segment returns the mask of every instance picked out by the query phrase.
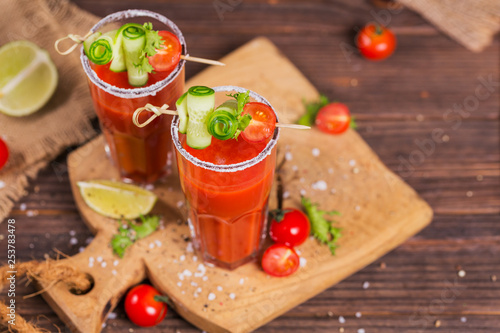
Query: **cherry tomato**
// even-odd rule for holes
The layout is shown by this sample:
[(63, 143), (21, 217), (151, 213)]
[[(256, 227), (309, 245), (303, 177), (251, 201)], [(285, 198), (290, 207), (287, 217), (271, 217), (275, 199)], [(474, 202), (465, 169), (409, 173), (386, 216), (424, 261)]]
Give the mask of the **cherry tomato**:
[(288, 276), (295, 272), (299, 267), (300, 262), (299, 257), (295, 251), (291, 248), (283, 244), (273, 244), (264, 252), (262, 260), (262, 267), (265, 272), (270, 275), (277, 277), (283, 277)]
[(1, 170), (6, 163), (7, 163), (9, 156), (9, 150), (5, 142), (0, 138), (0, 168)]
[(167, 305), (161, 298), (165, 299), (167, 297), (161, 295), (154, 287), (146, 284), (142, 284), (134, 287), (128, 292), (125, 301), (125, 311), (129, 319), (136, 325), (144, 327), (150, 327), (156, 325), (162, 321), (166, 315), (168, 310)]
[(382, 60), (390, 56), (394, 51), (396, 47), (396, 39), (393, 33), (388, 29), (376, 23), (370, 23), (365, 26), (358, 34), (356, 38), (358, 49), (365, 58), (372, 60)]
[(273, 135), (276, 125), (276, 117), (271, 107), (265, 104), (257, 102), (250, 102), (245, 105), (242, 115), (248, 114), (252, 116), (250, 123), (241, 134), (244, 140), (251, 143), (264, 141)]
[(269, 233), (271, 238), (275, 243), (284, 244), (290, 247), (301, 245), (306, 240), (310, 233), (310, 223), (308, 217), (300, 210), (290, 208), (288, 209), (284, 209), (284, 215), (282, 220), (278, 221), (276, 218), (272, 220)]
[(167, 71), (170, 72), (176, 67), (180, 60), (181, 52), (181, 45), (179, 40), (176, 35), (168, 31), (159, 31), (159, 35), (163, 40), (162, 48), (157, 50), (157, 52), (153, 57), (149, 57), (149, 61), (155, 71), (163, 72)]
[(336, 102), (328, 104), (321, 108), (318, 113), (315, 120), (316, 125), (321, 131), (332, 134), (340, 134), (344, 132), (348, 129), (350, 125), (351, 119), (350, 113), (348, 107), (344, 104)]

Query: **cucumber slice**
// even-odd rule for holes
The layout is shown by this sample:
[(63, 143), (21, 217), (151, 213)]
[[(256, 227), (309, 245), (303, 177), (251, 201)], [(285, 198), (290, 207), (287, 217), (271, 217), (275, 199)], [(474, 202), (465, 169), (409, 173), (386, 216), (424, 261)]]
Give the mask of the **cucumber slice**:
[(141, 63), (145, 45), (146, 43), (146, 38), (144, 28), (137, 24), (127, 24), (120, 29), (122, 37), (123, 49), (129, 84), (137, 87), (144, 86), (148, 80), (148, 73), (142, 69)]
[(122, 72), (127, 70), (127, 66), (126, 68), (124, 53), (122, 45), (123, 43), (123, 33), (122, 35), (123, 28), (127, 25), (125, 25), (117, 31), (113, 39), (113, 43), (112, 47), (113, 53), (113, 59), (110, 66), (110, 70), (114, 72)]
[(186, 92), (177, 100), (176, 104), (176, 108), (178, 113), (179, 119), (179, 125), (178, 129), (179, 133), (185, 134), (187, 130), (187, 126), (189, 117), (188, 118), (187, 103), (187, 92)]
[(87, 56), (88, 58), (89, 54), (89, 51), (91, 44), (99, 38), (102, 34), (101, 32), (95, 32), (86, 39), (83, 43), (85, 53)]
[(189, 89), (187, 95), (187, 108), (189, 116), (186, 133), (186, 142), (188, 146), (197, 149), (204, 149), (210, 145), (212, 137), (207, 129), (207, 119), (214, 109), (215, 101), (215, 93), (213, 89), (202, 86), (194, 86)]
[[(86, 54), (90, 61), (98, 65), (103, 65), (109, 63), (113, 57), (112, 46), (113, 44), (113, 31), (100, 35), (102, 33), (96, 33), (90, 36), (91, 37), (99, 35), (90, 45), (84, 46)], [(115, 29), (114, 34), (117, 34)], [(87, 40), (83, 43), (87, 42)]]
[(223, 110), (231, 113), (235, 116), (237, 115), (237, 111), (238, 105), (237, 101), (235, 99), (231, 99), (226, 101), (219, 106), (217, 107), (215, 111)]

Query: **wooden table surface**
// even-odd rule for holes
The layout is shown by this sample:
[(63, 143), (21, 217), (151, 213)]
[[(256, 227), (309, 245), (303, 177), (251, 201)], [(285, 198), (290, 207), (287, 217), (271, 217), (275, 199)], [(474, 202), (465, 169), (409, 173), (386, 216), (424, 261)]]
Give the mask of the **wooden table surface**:
[[(218, 59), (256, 36), (264, 35), (271, 39), (322, 93), (347, 104), (358, 120), (359, 132), (386, 165), (413, 187), (434, 208), (435, 216), (430, 226), (376, 262), (261, 328), (257, 332), (338, 332), (342, 326), (345, 332), (500, 332), (500, 282), (495, 277), (500, 278), (500, 218), (499, 37), (482, 53), (474, 54), (451, 40), (416, 14), (408, 10), (389, 15), (390, 25), (398, 37), (398, 50), (389, 60), (377, 63), (365, 61), (356, 55), (344, 57), (340, 45), (352, 45), (356, 27), (384, 14), (365, 0), (216, 0), (212, 1), (190, 0), (161, 1), (157, 0), (74, 0), (84, 9), (101, 16), (123, 9), (144, 8), (162, 13), (178, 24), (185, 35), (191, 55)], [(45, 253), (54, 256), (53, 247), (69, 255), (75, 254), (92, 236), (80, 217), (73, 201), (66, 169), (66, 154), (62, 154), (38, 175), (9, 216), (16, 219), (17, 260), (43, 259)], [(121, 302), (102, 332), (200, 332), (173, 312), (155, 329), (140, 329), (127, 320)], [(39, 296), (18, 302), (18, 313), (55, 333), (57, 325), (65, 333), (64, 325)], [(187, 79), (203, 69), (204, 65), (190, 63), (187, 67)], [(18, 283), (18, 294), (32, 294), (34, 287)], [(0, 233), (6, 234), (6, 222), (0, 225)], [(77, 243), (69, 242), (75, 232)], [(486, 89), (482, 82), (493, 81)], [(465, 277), (459, 277), (459, 270), (465, 271)], [(454, 107), (465, 111), (452, 113)], [(345, 319), (345, 323), (339, 323), (339, 315)], [(4, 240), (0, 248), (7, 248)]]

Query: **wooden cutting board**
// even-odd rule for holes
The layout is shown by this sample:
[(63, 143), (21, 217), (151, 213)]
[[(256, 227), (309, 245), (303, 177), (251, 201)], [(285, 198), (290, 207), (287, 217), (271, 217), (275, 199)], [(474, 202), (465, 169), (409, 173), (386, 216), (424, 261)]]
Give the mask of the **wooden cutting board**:
[[(88, 274), (94, 282), (93, 290), (84, 295), (74, 295), (62, 284), (56, 285), (43, 294), (49, 304), (74, 332), (99, 332), (108, 313), (111, 312), (128, 288), (148, 277), (154, 285), (173, 300), (176, 311), (188, 321), (208, 332), (250, 332), (359, 270), (394, 248), (426, 226), (432, 220), (432, 210), (410, 187), (388, 170), (358, 134), (353, 129), (340, 136), (326, 135), (314, 129), (307, 131), (282, 130), (279, 145), (279, 161), (286, 155), (282, 176), (285, 182), (286, 199), (285, 206), (299, 206), (301, 192), (318, 204), (322, 210), (339, 210), (342, 215), (337, 220), (344, 233), (336, 256), (332, 256), (327, 248), (310, 238), (299, 249), (303, 262), (298, 272), (288, 278), (274, 278), (265, 274), (257, 263), (250, 263), (232, 271), (228, 271), (204, 265), (192, 250), (192, 245), (188, 239), (189, 231), (184, 218), (184, 198), (175, 172), (153, 190), (160, 198), (153, 212), (163, 216), (163, 227), (157, 232), (133, 245), (122, 260), (114, 256), (109, 246), (110, 239), (117, 229), (117, 222), (99, 215), (85, 205), (76, 186), (77, 181), (95, 179), (118, 179), (118, 175), (105, 155), (101, 136), (75, 151), (68, 158), (69, 173), (75, 200), (85, 221), (96, 236), (84, 251), (66, 260)], [(314, 100), (319, 94), (303, 75), (266, 38), (257, 38), (222, 59), (226, 67), (211, 67), (189, 81), (186, 86), (197, 85), (238, 85), (255, 91), (265, 96), (278, 111), (282, 122), (291, 122), (303, 113), (302, 99)], [(275, 193), (271, 195), (270, 209), (276, 207)]]

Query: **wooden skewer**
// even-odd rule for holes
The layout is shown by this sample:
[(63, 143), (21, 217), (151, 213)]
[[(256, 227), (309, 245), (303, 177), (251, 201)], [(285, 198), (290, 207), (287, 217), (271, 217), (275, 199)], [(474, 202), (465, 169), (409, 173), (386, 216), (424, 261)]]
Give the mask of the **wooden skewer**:
[[(139, 108), (134, 112), (133, 118), (133, 122), (136, 126), (140, 127), (144, 127), (150, 123), (156, 118), (162, 114), (170, 115), (174, 115), (174, 116), (178, 115), (178, 112), (173, 110), (169, 110), (167, 104), (165, 104), (159, 108), (147, 103), (145, 107)], [(296, 124), (292, 124), (276, 123), (276, 127), (284, 128), (299, 129), (310, 129), (310, 127), (308, 126)], [(139, 116), (144, 110), (155, 113), (143, 123), (139, 123)]]
[(214, 60), (207, 59), (196, 57), (191, 56), (187, 55), (188, 56), (181, 55), (180, 58), (184, 60), (189, 61), (207, 64), (212, 65), (221, 66), (225, 66), (225, 64), (221, 62)]

